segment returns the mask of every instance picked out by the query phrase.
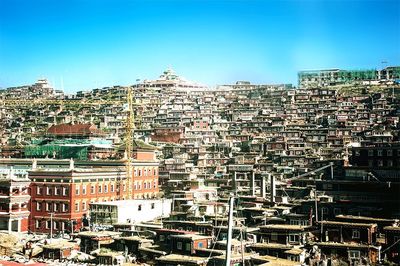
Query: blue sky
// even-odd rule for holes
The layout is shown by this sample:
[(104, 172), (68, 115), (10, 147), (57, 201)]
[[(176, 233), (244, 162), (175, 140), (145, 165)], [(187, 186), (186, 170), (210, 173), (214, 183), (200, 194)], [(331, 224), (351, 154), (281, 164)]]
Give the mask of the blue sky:
[(153, 79), (169, 66), (186, 78), (210, 85), (229, 83), (239, 80), (248, 80), (257, 83), (297, 83), (297, 70), (337, 67), (354, 69), (363, 68), (381, 68), (383, 59), (390, 65), (400, 65), (400, 1), (360, 1), (335, 0), (330, 1), (294, 0), (281, 1), (241, 0), (230, 1), (190, 0), (161, 1), (83, 0), (79, 1), (45, 0), (28, 1), (16, 0), (0, 0), (0, 88), (33, 83), (40, 77), (46, 77), (59, 89), (63, 80), (65, 91), (70, 92), (104, 86), (134, 84), (136, 79)]

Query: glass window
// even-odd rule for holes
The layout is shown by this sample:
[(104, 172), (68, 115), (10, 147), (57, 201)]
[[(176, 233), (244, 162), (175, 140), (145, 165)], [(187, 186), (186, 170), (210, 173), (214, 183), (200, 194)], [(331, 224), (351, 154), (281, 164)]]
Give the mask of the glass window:
[(38, 186), (37, 185), (37, 190), (36, 191), (37, 195), (41, 195), (42, 193), (42, 187)]
[(63, 194), (64, 196), (68, 196), (69, 194), (69, 188), (67, 187), (63, 187)]
[(108, 186), (106, 183), (104, 186), (104, 193), (108, 193)]
[(352, 230), (352, 238), (355, 239), (359, 239), (360, 237), (360, 231), (358, 230), (354, 230), (356, 229)]
[(299, 235), (297, 234), (289, 234), (289, 242), (299, 242)]
[(80, 193), (80, 188), (81, 187), (77, 186), (75, 188), (75, 195), (79, 195)]
[(79, 203), (77, 203), (79, 202), (75, 203), (75, 211), (79, 211)]
[(98, 193), (102, 193), (102, 185), (98, 185)]
[(182, 250), (182, 242), (177, 242), (177, 248), (178, 250)]
[(83, 185), (82, 188), (82, 195), (86, 195), (86, 185)]
[(36, 209), (37, 211), (41, 211), (42, 202), (41, 204), (41, 202), (37, 202), (36, 205)]
[(91, 185), (91, 194), (95, 194), (95, 186), (93, 185)]

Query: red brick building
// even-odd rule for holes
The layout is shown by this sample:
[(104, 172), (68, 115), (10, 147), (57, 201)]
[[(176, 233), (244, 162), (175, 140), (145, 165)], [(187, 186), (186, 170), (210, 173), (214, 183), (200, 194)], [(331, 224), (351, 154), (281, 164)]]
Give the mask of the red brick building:
[[(75, 231), (86, 225), (85, 218), (88, 213), (90, 203), (128, 199), (129, 192), (128, 185), (131, 185), (132, 198), (151, 198), (156, 197), (159, 191), (158, 186), (158, 163), (155, 159), (155, 154), (153, 149), (146, 149), (134, 150), (134, 158), (132, 164), (132, 175), (128, 183), (126, 176), (126, 169), (124, 161), (96, 161), (78, 162), (75, 164), (72, 160), (69, 167), (59, 168), (33, 169), (28, 173), (31, 180), (30, 226), (30, 230), (36, 232), (49, 232), (52, 226), (54, 232), (73, 229)], [(53, 219), (53, 225), (50, 223)]]

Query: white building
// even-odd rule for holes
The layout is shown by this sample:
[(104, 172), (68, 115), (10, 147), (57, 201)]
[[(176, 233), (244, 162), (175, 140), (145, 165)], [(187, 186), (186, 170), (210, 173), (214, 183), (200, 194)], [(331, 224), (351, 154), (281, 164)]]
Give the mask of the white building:
[(90, 203), (90, 218), (92, 224), (103, 225), (111, 225), (121, 223), (133, 223), (150, 221), (160, 217), (168, 217), (171, 212), (172, 200), (170, 199), (152, 199), (144, 200), (135, 199), (131, 200), (125, 200), (106, 202)]

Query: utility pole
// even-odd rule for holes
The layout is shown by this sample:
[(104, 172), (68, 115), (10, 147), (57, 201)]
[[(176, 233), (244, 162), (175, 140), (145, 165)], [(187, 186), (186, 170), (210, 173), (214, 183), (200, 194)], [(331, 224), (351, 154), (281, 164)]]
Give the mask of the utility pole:
[(230, 266), (231, 258), (231, 245), (232, 239), (233, 221), (233, 212), (234, 202), (234, 198), (232, 195), (229, 199), (229, 206), (228, 225), (228, 234), (226, 250), (226, 266)]

